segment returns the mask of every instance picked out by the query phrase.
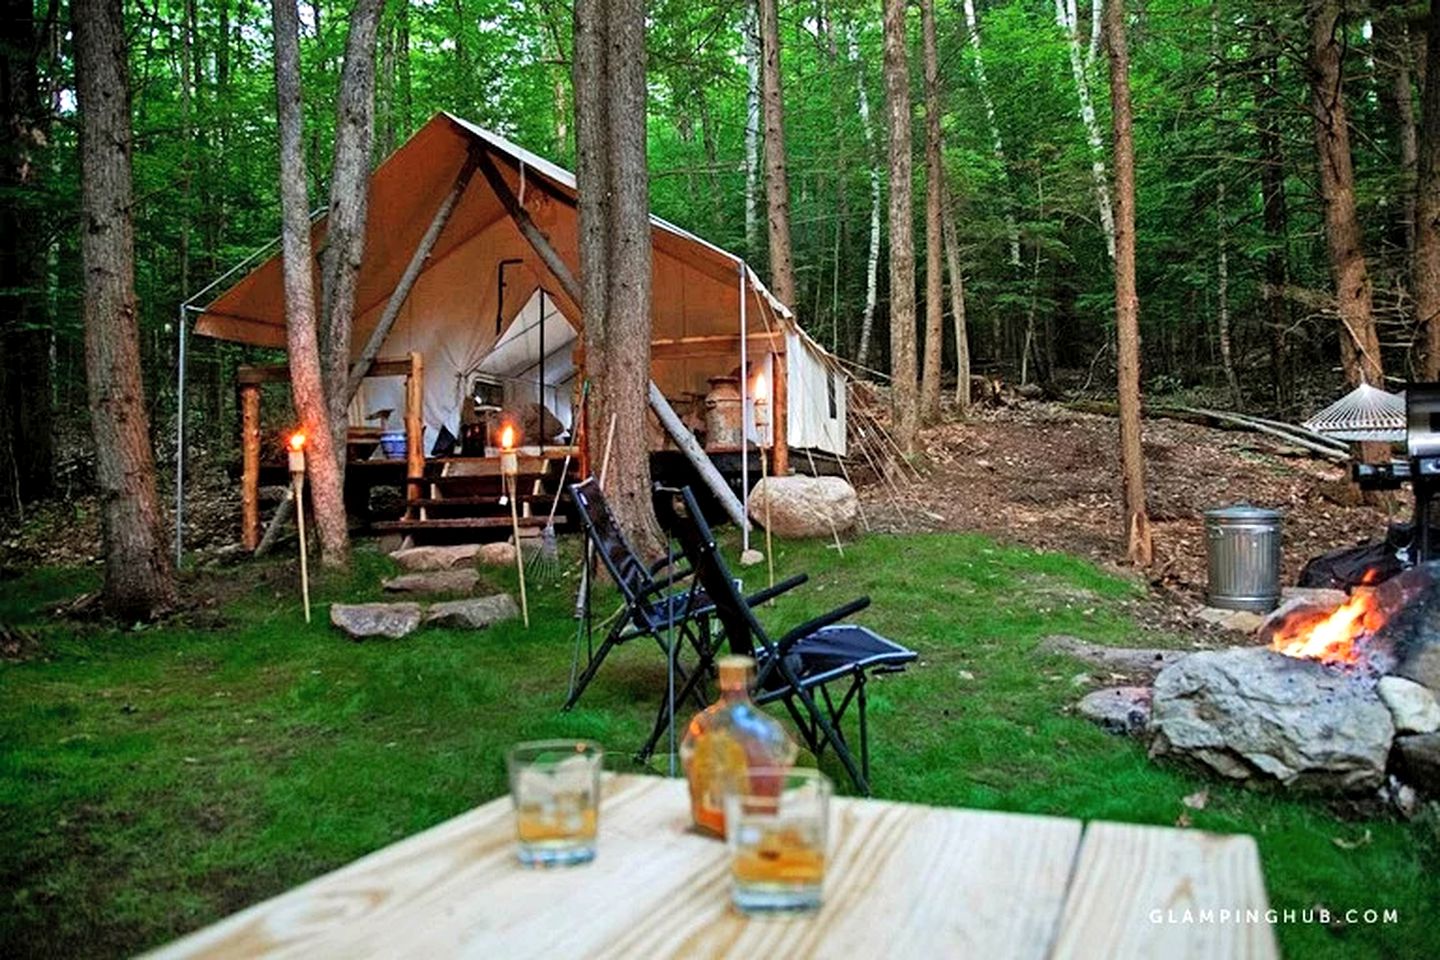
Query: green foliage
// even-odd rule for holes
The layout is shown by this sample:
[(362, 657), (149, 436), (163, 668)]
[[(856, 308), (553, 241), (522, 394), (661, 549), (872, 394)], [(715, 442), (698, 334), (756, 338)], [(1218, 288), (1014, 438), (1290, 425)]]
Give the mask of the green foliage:
[[(510, 622), (480, 634), (428, 629), (399, 642), (349, 643), (326, 624), (326, 602), (373, 597), (389, 560), (362, 549), (351, 576), (318, 584), (316, 623), (301, 620), (293, 561), (275, 560), (188, 581), (187, 594), (222, 598), (205, 620), (137, 631), (56, 624), (35, 611), (93, 580), (91, 574), (40, 570), (7, 587), (0, 618), (26, 625), (43, 640), (44, 659), (0, 666), (0, 843), (8, 852), (1, 868), (0, 952), (7, 956), (127, 954), (169, 939), (504, 793), (502, 750), (517, 739), (585, 735), (606, 743), (620, 766), (648, 731), (665, 670), (654, 648), (636, 643), (616, 650), (574, 713), (559, 713), (574, 640), (570, 587), (531, 591), (531, 630)], [(846, 546), (843, 558), (822, 543), (776, 542), (777, 577), (807, 570), (812, 581), (761, 614), (774, 627), (790, 626), (863, 592), (875, 602), (859, 619), (919, 650), (922, 658), (907, 672), (872, 684), (875, 788), (884, 798), (1093, 819), (1170, 824), (1187, 815), (1198, 829), (1252, 833), (1259, 842), (1271, 904), (1280, 909), (1395, 907), (1400, 924), (1337, 929), (1288, 923), (1277, 928), (1285, 955), (1311, 958), (1423, 956), (1431, 942), (1427, 908), (1440, 896), (1440, 841), (1428, 824), (1338, 820), (1318, 802), (1246, 791), (1148, 760), (1142, 744), (1109, 736), (1068, 712), (1079, 664), (1034, 652), (1039, 637), (1061, 631), (1099, 642), (1126, 643), (1136, 631), (1127, 608), (1143, 589), (1070, 557), (1000, 546), (979, 536), (874, 536)], [(1187, 809), (1181, 798), (1207, 789), (1205, 809)], [(486, 572), (501, 589), (513, 589), (512, 572)], [(614, 594), (605, 590), (596, 609), (608, 610)]]

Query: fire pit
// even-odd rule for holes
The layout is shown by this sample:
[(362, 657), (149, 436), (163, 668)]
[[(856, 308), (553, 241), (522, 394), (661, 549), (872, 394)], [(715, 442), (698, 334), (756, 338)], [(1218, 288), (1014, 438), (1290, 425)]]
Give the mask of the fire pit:
[(1440, 710), (1433, 691), (1440, 690), (1440, 562), (1423, 564), (1375, 587), (1360, 587), (1338, 608), (1301, 603), (1279, 609), (1259, 631), (1265, 645), (1193, 654), (1162, 670), (1154, 681), (1151, 755), (1173, 756), (1237, 780), (1276, 783), (1286, 787), (1344, 794), (1370, 793), (1385, 784), (1398, 765), (1391, 752), (1440, 756)]

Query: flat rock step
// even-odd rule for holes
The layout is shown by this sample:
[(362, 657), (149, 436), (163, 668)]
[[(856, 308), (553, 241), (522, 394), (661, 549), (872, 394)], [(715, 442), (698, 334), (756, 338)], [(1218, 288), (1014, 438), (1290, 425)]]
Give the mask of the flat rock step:
[(422, 609), (419, 603), (394, 603), (332, 604), (330, 610), (330, 621), (354, 641), (377, 637), (400, 639), (410, 634), (421, 625)]
[(386, 591), (397, 593), (471, 593), (478, 586), (480, 579), (478, 571), (471, 568), (444, 569), (403, 574), (383, 581), (382, 586)]
[(419, 546), (394, 551), (388, 555), (404, 570), (412, 572), (421, 572), (443, 570), (472, 565), (480, 548), (480, 544), (459, 544), (447, 546)]

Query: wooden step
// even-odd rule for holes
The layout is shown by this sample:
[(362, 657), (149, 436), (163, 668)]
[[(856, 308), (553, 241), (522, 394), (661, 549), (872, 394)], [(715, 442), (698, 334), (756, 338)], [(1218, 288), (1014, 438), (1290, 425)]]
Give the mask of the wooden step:
[[(489, 517), (424, 519), (404, 519), (372, 522), (369, 527), (372, 531), (383, 532), (399, 532), (403, 531), (459, 529), (489, 529), (511, 527), (511, 517)], [(543, 528), (548, 522), (546, 516), (520, 517), (517, 522), (521, 528)], [(566, 518), (557, 515), (553, 523), (558, 528), (566, 525)]]
[[(422, 498), (407, 501), (407, 506), (418, 507), (508, 506), (508, 500), (502, 505), (499, 495), (465, 496)], [(522, 494), (516, 498), (518, 503), (544, 504), (548, 515), (549, 506), (553, 501), (553, 494), (540, 493), (542, 494)]]

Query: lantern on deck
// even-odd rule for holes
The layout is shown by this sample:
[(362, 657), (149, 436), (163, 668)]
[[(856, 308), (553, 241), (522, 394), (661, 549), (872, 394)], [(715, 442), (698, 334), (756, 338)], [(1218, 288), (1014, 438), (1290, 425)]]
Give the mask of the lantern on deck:
[(499, 436), (501, 451), (501, 472), (504, 477), (513, 478), (518, 475), (518, 459), (517, 448), (518, 432), (513, 424), (506, 423), (500, 431)]

